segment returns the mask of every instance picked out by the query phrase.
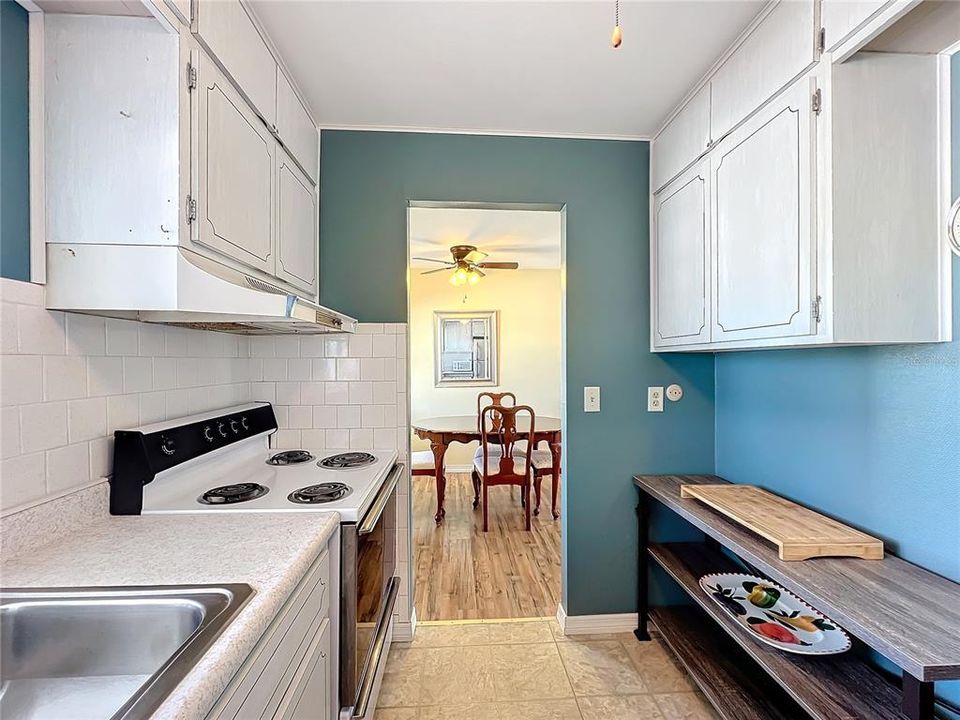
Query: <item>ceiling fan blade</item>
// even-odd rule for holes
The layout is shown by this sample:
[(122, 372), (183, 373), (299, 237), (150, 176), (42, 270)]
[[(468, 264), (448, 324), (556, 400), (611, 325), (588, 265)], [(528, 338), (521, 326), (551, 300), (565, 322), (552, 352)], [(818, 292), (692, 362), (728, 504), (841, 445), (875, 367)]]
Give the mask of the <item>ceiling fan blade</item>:
[(472, 268), (473, 272), (477, 274), (482, 277), (486, 277), (486, 274), (480, 270), (478, 266), (474, 265)]
[(519, 268), (519, 264), (516, 262), (484, 262), (477, 264), (477, 267), (488, 269), (502, 269), (515, 270)]
[(412, 257), (411, 259), (413, 260), (444, 264), (449, 267), (455, 266), (455, 263), (449, 261), (430, 258), (420, 257)]
[(442, 272), (449, 272), (451, 268), (447, 267), (443, 267), (419, 273), (422, 275), (432, 274)]
[(488, 254), (478, 250), (473, 250), (467, 254), (464, 258), (467, 262), (474, 264), (478, 263), (488, 256)]

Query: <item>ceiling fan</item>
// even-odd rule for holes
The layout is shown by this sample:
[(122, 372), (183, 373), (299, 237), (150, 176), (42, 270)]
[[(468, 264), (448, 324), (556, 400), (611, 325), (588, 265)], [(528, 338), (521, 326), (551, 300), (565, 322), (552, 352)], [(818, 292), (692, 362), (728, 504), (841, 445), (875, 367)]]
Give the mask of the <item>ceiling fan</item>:
[(444, 267), (422, 272), (423, 275), (453, 270), (450, 280), (451, 284), (457, 286), (465, 284), (476, 284), (480, 278), (485, 276), (484, 269), (488, 270), (495, 269), (516, 270), (520, 265), (516, 262), (490, 262), (484, 261), (488, 254), (480, 251), (473, 245), (457, 245), (451, 247), (450, 250), (453, 260), (449, 261), (420, 257), (412, 258), (417, 260), (442, 264)]

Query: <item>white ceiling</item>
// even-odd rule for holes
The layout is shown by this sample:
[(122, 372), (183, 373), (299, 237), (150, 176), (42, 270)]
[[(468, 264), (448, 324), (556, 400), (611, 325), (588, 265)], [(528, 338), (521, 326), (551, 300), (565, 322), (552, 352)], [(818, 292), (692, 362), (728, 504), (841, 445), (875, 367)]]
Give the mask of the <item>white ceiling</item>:
[[(425, 257), (440, 260), (451, 260), (450, 247), (459, 244), (473, 245), (489, 255), (488, 261), (518, 262), (521, 269), (557, 269), (561, 263), (561, 216), (559, 211), (440, 208), (424, 208), (412, 207), (410, 211), (410, 257)], [(440, 267), (434, 263), (411, 260), (411, 266), (419, 268)]]
[(249, 0), (314, 111), (320, 127), (415, 129), (585, 136), (651, 138), (671, 110), (764, 5), (765, 0), (622, 0), (620, 10), (623, 45), (615, 50), (609, 44), (614, 18), (614, 0), (477, 1)]

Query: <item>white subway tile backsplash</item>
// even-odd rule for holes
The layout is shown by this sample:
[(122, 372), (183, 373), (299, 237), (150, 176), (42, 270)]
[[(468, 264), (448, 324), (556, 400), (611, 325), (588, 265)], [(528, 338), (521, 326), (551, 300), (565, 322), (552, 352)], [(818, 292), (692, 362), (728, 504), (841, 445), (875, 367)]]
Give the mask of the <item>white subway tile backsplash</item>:
[(93, 396), (109, 396), (118, 394), (123, 392), (123, 359), (119, 357), (89, 357), (87, 361), (88, 395)]
[(276, 400), (277, 404), (282, 406), (293, 405), (299, 405), (301, 401), (300, 383), (296, 382), (279, 382), (276, 386)]
[(373, 387), (374, 383), (362, 381), (349, 383), (349, 397), (348, 402), (353, 405), (369, 404), (373, 402)]
[(324, 343), (325, 339), (323, 335), (306, 335), (300, 338), (300, 357), (307, 359), (319, 358), (324, 356)]
[(68, 440), (72, 443), (91, 440), (107, 435), (107, 400), (101, 397), (69, 401), (67, 410)]
[(311, 360), (312, 375), (312, 379), (316, 381), (331, 381), (336, 380), (336, 358), (320, 358)]
[(287, 363), (286, 359), (272, 358), (263, 360), (262, 380), (267, 381), (283, 381), (287, 380)]
[(139, 355), (145, 357), (159, 357), (164, 355), (166, 351), (165, 335), (163, 326), (144, 323), (139, 325), (138, 329), (139, 333)]
[(275, 353), (277, 357), (290, 358), (295, 358), (300, 356), (300, 338), (295, 335), (284, 335), (275, 337)]
[(279, 430), (273, 435), (272, 446), (279, 449), (295, 449), (302, 447), (300, 430)]
[(365, 449), (369, 449), (374, 446), (374, 431), (370, 429), (351, 429), (349, 432), (349, 448), (358, 450)]
[(384, 323), (358, 323), (357, 330), (357, 334), (382, 334), (384, 331)]
[(373, 446), (375, 449), (390, 450), (395, 450), (397, 447), (397, 439), (396, 430), (392, 428), (378, 428), (373, 431)]
[[(323, 402), (330, 405), (340, 405), (349, 403), (349, 383), (345, 382), (329, 382), (324, 384), (324, 398)], [(304, 402), (308, 401), (304, 398)]]
[(360, 425), (365, 428), (383, 428), (385, 425), (385, 419), (384, 406), (380, 405), (365, 405), (361, 408), (361, 421)]
[(333, 429), (339, 427), (337, 422), (339, 407), (324, 405), (318, 405), (312, 407), (313, 415), (313, 420), (312, 422), (313, 428), (322, 429)]
[(383, 358), (383, 377), (379, 378), (370, 378), (370, 379), (393, 380), (397, 380), (398, 364), (399, 361), (395, 358)]
[(123, 388), (125, 393), (136, 392), (143, 392), (153, 390), (153, 358), (129, 357), (123, 358)]
[(301, 440), (303, 448), (312, 449), (321, 449), (325, 448), (325, 431), (322, 429), (305, 429), (301, 431)]
[(274, 404), (277, 402), (276, 391), (276, 383), (258, 382), (250, 383), (251, 400), (255, 401), (268, 402)]
[(338, 358), (336, 361), (336, 379), (340, 381), (349, 381), (360, 380), (360, 359), (356, 358)]
[(109, 433), (121, 429), (130, 429), (140, 425), (140, 404), (138, 395), (133, 394), (129, 395), (115, 395), (107, 398), (107, 425)]
[(41, 355), (64, 354), (66, 345), (65, 322), (64, 312), (51, 312), (40, 306), (17, 305), (19, 338), (19, 352), (23, 354), (37, 354)]
[(37, 453), (26, 455), (20, 455), (0, 462), (0, 477), (2, 477), (2, 488), (0, 488), (0, 502), (5, 509), (40, 499), (46, 495), (45, 476), (45, 458), (43, 453)]
[(385, 379), (385, 358), (364, 358), (360, 360), (360, 377), (355, 379), (361, 379), (367, 381), (376, 381)]
[(31, 405), (21, 406), (20, 411), (21, 445), (23, 453), (32, 453), (38, 451), (51, 449), (67, 444), (67, 406), (65, 402), (50, 402)]
[(4, 459), (20, 455), (21, 451), (20, 434), (20, 421), (19, 408), (15, 406), (10, 407), (4, 407), (0, 412), (0, 458)]
[(88, 483), (90, 479), (89, 470), (89, 443), (84, 442), (65, 446), (46, 452), (46, 480), (48, 493), (59, 492), (78, 485)]
[(19, 353), (19, 347), (18, 314), (16, 305), (0, 304), (0, 352), (5, 356)]
[(306, 405), (319, 405), (331, 402), (325, 399), (327, 394), (327, 384), (320, 382), (310, 381), (312, 382), (304, 382), (300, 384), (300, 402)]
[(289, 427), (293, 429), (312, 428), (312, 406), (295, 405), (288, 408), (289, 416)]
[(275, 357), (275, 338), (272, 336), (254, 336), (250, 338), (250, 356), (256, 358), (262, 358)]
[(66, 318), (66, 350), (68, 354), (87, 356), (93, 356), (104, 355), (106, 351), (106, 327), (105, 318), (77, 313), (67, 313)]
[(358, 406), (341, 406), (337, 408), (337, 422), (336, 426), (341, 429), (361, 428), (361, 408)]
[(168, 390), (165, 394), (165, 407), (167, 418), (174, 418), (189, 415), (191, 410), (191, 389), (179, 389), (177, 390)]
[(372, 357), (372, 351), (373, 337), (369, 335), (353, 335), (349, 337), (349, 347), (348, 351), (349, 357), (357, 358)]
[(87, 393), (87, 371), (86, 358), (73, 356), (44, 356), (43, 361), (44, 383), (44, 400), (53, 401), (85, 397)]
[(311, 360), (304, 358), (293, 358), (287, 360), (287, 374), (288, 380), (295, 381), (305, 381), (311, 379)]
[[(140, 420), (141, 424), (148, 424), (161, 421), (166, 419), (165, 398), (165, 393), (161, 392), (152, 392), (140, 394)], [(200, 406), (196, 411), (202, 411), (206, 407)]]
[(328, 358), (345, 357), (352, 355), (348, 351), (348, 340), (349, 336), (343, 335), (332, 335), (324, 338), (324, 356)]
[(186, 355), (187, 347), (187, 336), (190, 331), (185, 329), (174, 327), (167, 327), (165, 330), (165, 355), (168, 357), (182, 357)]
[(107, 318), (106, 323), (106, 351), (108, 355), (130, 356), (139, 354), (139, 342), (138, 323), (130, 321)]
[(42, 360), (41, 356), (33, 355), (5, 355), (0, 363), (0, 405), (11, 406), (43, 401)]
[(113, 443), (113, 437), (103, 437), (89, 442), (89, 451), (90, 479), (95, 480), (104, 478), (108, 476), (112, 465)]
[(375, 335), (372, 339), (372, 352), (373, 356), (382, 358), (387, 357), (396, 357), (396, 340), (394, 335)]
[(328, 449), (350, 449), (350, 430), (329, 429), (325, 431), (325, 440), (324, 447)]
[(199, 384), (199, 360), (195, 358), (176, 358), (177, 374), (177, 382), (180, 387), (192, 387)]
[(167, 390), (176, 388), (178, 384), (177, 358), (158, 357), (153, 359), (153, 385), (156, 390)]

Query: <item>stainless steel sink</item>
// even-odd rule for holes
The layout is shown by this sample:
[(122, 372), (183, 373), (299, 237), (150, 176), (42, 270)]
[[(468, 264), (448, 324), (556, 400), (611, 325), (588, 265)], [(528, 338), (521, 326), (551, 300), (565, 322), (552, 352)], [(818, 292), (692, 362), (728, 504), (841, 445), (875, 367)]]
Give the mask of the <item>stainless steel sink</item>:
[(201, 657), (254, 592), (247, 584), (177, 586), (25, 589), (0, 589), (0, 717), (36, 720), (102, 719), (125, 720), (148, 717)]

